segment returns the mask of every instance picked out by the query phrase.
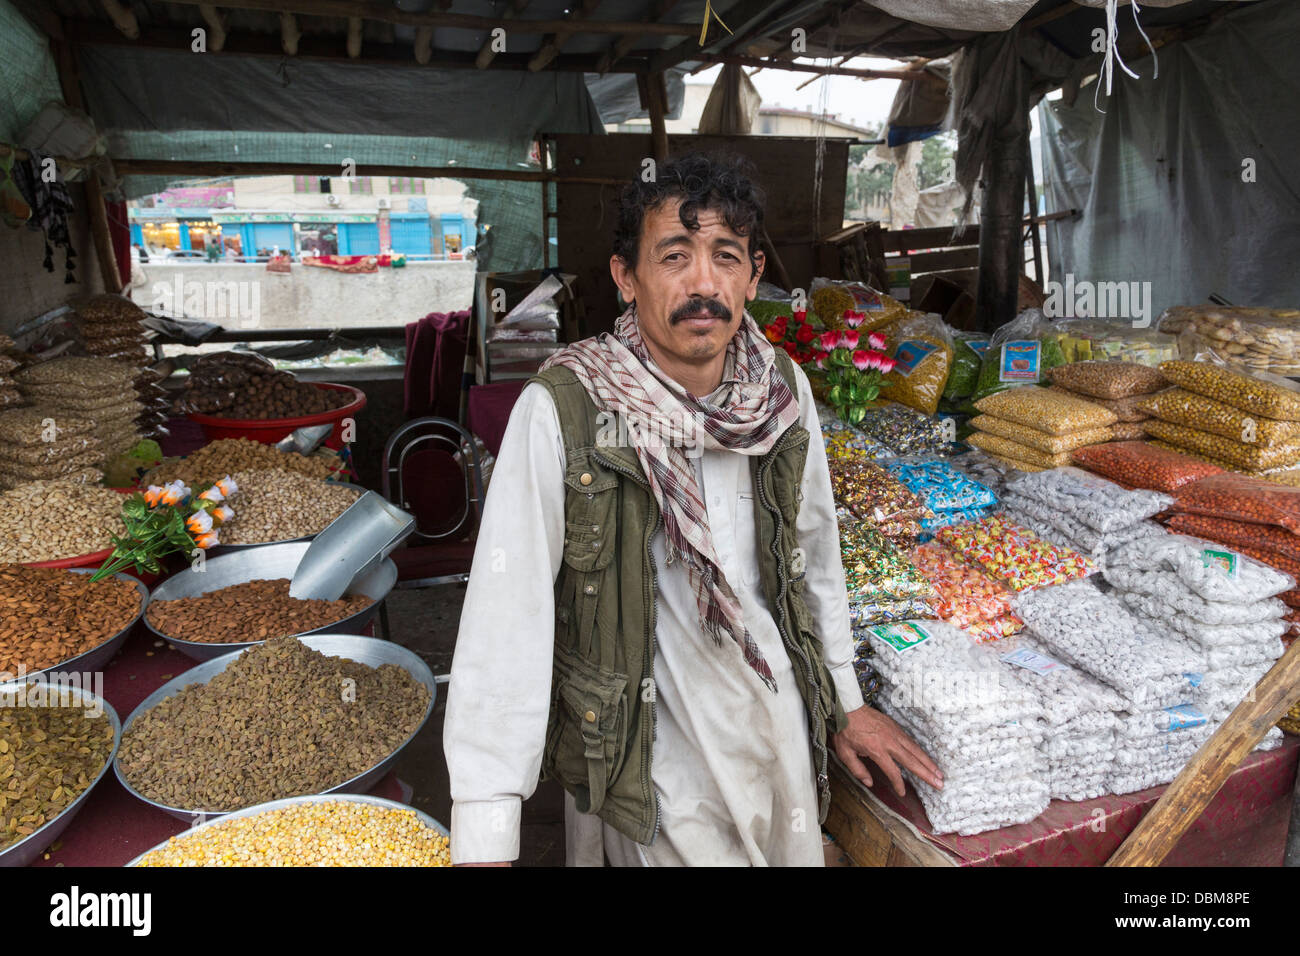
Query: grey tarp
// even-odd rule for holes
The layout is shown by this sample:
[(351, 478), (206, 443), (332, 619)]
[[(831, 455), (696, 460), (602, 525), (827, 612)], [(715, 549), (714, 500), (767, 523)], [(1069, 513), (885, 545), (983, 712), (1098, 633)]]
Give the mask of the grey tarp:
[(1159, 77), (1154, 79), (1150, 57), (1129, 63), (1143, 76), (1137, 81), (1117, 73), (1114, 93), (1100, 102), (1105, 114), (1094, 107), (1092, 86), (1084, 88), (1071, 108), (1056, 100), (1040, 104), (1047, 211), (1081, 209), (1082, 218), (1048, 225), (1050, 277), (1063, 282), (1068, 271), (1078, 280), (1150, 282), (1156, 316), (1167, 305), (1202, 302), (1216, 291), (1238, 305), (1289, 306), (1300, 304), (1300, 127), (1296, 121), (1300, 92), (1300, 60), (1293, 49), (1300, 32), (1300, 3), (1286, 1), (1243, 8), (1192, 40), (1163, 47), (1159, 52)]

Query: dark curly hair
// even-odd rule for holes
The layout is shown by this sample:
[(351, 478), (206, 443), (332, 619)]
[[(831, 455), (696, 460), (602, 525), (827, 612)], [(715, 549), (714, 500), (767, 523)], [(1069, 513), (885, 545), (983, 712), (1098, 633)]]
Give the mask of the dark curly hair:
[(731, 230), (748, 238), (748, 251), (754, 273), (758, 270), (757, 255), (763, 230), (765, 195), (752, 178), (754, 171), (752, 163), (742, 157), (692, 152), (658, 166), (654, 180), (646, 183), (639, 177), (625, 188), (620, 199), (613, 251), (633, 269), (638, 265), (639, 245), (646, 214), (670, 199), (682, 199), (679, 211), (681, 223), (689, 230), (699, 229), (698, 213), (701, 208), (716, 210)]

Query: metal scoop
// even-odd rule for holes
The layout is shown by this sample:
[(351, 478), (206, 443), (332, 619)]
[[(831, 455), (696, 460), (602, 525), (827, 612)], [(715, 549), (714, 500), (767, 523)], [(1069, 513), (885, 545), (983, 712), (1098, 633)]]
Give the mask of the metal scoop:
[(379, 493), (367, 491), (314, 538), (294, 572), (289, 591), (291, 598), (336, 600), (342, 596), (356, 576), (386, 557), (415, 529), (415, 518), (388, 502)]
[(334, 428), (333, 423), (313, 426), (305, 426), (294, 431), (284, 438), (274, 444), (274, 448), (284, 452), (296, 452), (305, 456), (310, 454), (331, 432)]

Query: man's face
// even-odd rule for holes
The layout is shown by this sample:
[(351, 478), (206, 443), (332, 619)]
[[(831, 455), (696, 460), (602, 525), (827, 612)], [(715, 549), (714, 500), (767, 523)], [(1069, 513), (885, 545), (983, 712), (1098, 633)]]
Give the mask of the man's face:
[(685, 366), (708, 366), (720, 359), (742, 320), (745, 301), (755, 295), (762, 270), (762, 253), (758, 254), (756, 273), (748, 253), (748, 238), (732, 231), (714, 209), (699, 209), (697, 230), (684, 227), (679, 217), (680, 199), (671, 199), (646, 214), (640, 239), (638, 263), (634, 271), (618, 256), (611, 257), (611, 272), (625, 300), (636, 302), (640, 330), (653, 359), (667, 371)]

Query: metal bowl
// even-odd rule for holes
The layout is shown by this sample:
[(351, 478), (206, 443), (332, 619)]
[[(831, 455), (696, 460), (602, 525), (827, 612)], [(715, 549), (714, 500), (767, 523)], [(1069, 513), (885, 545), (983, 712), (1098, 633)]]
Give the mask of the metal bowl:
[[(95, 672), (101, 670), (115, 655), (144, 614), (150, 599), (148, 588), (138, 579), (123, 573), (115, 573), (113, 578), (134, 584), (140, 596), (140, 606), (135, 615), (125, 627), (99, 645), (78, 655), (41, 670), (27, 673), (25, 679), (37, 678), (55, 672)], [(85, 574), (92, 574), (98, 569), (92, 568), (67, 569), (70, 573)]]
[[(436, 702), (437, 689), (434, 675), (424, 661), (413, 652), (389, 641), (348, 634), (315, 634), (299, 639), (307, 646), (330, 656), (343, 657), (374, 668), (384, 664), (396, 664), (430, 690), (430, 702), (418, 726), (392, 753), (367, 770), (327, 790), (325, 794), (360, 794), (367, 790), (386, 773), (427, 722)], [(127, 733), (135, 720), (161, 702), (191, 685), (209, 683), (244, 651), (236, 651), (198, 665), (168, 682), (149, 696), (132, 712), (123, 725), (122, 733)], [(135, 797), (180, 819), (191, 820), (198, 815), (220, 817), (235, 812), (173, 807), (149, 799), (128, 783), (121, 769), (119, 760), (113, 759), (114, 771), (121, 785)]]
[[(107, 773), (109, 767), (115, 764), (122, 737), (122, 725), (114, 708), (105, 700), (96, 694), (73, 687), (42, 681), (61, 692), (65, 689), (79, 704), (88, 702), (92, 707), (101, 708), (108, 718), (114, 731), (114, 742), (107, 760), (86, 789), (54, 818), (43, 825), (33, 833), (8, 847), (0, 850), (0, 867), (19, 867), (27, 865), (39, 857), (43, 851), (61, 835), (82, 807), (87, 798)], [(30, 685), (33, 681), (29, 678), (23, 681), (15, 681), (0, 685), (0, 694), (5, 694)]]
[[(315, 803), (346, 801), (414, 812), (424, 825), (449, 838), (449, 831), (440, 823), (417, 808), (389, 799), (360, 794), (323, 794), (289, 798), (264, 803), (226, 814), (218, 819), (201, 823), (178, 835), (172, 839), (190, 835), (231, 819), (254, 816), (266, 812), (292, 806)], [(132, 859), (125, 866), (135, 868), (146, 855), (166, 847), (169, 841), (164, 841), (156, 846)]]
[[(305, 541), (259, 546), (205, 560), (202, 571), (189, 568), (172, 576), (155, 587), (150, 598), (152, 602), (196, 596), (225, 587), (259, 579), (291, 578), (311, 543)], [(296, 636), (327, 633), (358, 634), (377, 612), (381, 603), (396, 583), (398, 571), (391, 559), (385, 559), (355, 578), (344, 596), (363, 595), (372, 598), (374, 603), (346, 618)], [(230, 643), (210, 643), (178, 639), (158, 631), (145, 616), (144, 623), (154, 635), (168, 642), (191, 659), (206, 661), (261, 643), (257, 641)]]
[[(209, 558), (228, 553), (281, 544), (303, 542), (309, 542), (315, 538), (317, 534), (311, 534), (289, 539), (283, 539), (276, 541), (256, 543), (226, 544), (219, 544), (210, 549), (208, 553)], [(325, 481), (329, 484), (351, 488), (357, 491), (359, 496), (369, 490), (354, 483), (338, 481)], [(236, 518), (238, 513), (236, 508)]]

